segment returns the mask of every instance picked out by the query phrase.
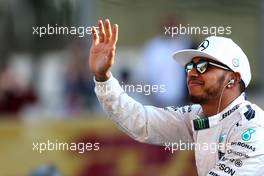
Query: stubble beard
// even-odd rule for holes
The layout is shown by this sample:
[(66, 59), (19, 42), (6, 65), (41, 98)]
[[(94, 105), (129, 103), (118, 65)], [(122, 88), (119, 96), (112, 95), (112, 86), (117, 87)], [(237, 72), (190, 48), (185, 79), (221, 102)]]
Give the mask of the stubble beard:
[(223, 89), (222, 85), (225, 79), (225, 76), (223, 75), (221, 76), (220, 76), (215, 85), (215, 86), (205, 89), (203, 95), (196, 96), (196, 95), (189, 94), (190, 99), (193, 103), (202, 105), (205, 104), (209, 103), (212, 100), (217, 99), (219, 98), (221, 93)]

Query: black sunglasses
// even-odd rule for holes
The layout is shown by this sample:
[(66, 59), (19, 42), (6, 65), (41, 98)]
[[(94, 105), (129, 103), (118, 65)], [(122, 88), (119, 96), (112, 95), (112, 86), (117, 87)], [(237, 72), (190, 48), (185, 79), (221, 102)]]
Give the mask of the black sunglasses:
[(204, 61), (200, 61), (196, 63), (195, 63), (192, 61), (188, 63), (185, 66), (185, 70), (187, 74), (194, 68), (197, 69), (195, 70), (202, 74), (206, 72), (208, 67), (208, 65), (210, 65), (223, 69), (229, 71), (233, 71), (230, 68), (222, 64), (214, 63), (216, 62)]

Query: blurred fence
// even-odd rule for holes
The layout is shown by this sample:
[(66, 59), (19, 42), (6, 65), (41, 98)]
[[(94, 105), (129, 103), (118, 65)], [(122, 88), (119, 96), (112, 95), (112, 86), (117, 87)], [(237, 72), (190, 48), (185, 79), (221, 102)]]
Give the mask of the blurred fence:
[[(50, 121), (30, 121), (2, 120), (0, 124), (1, 145), (0, 148), (0, 175), (17, 176), (25, 176), (42, 169), (50, 165), (64, 176), (86, 176), (90, 175), (103, 176), (154, 176), (158, 175), (175, 176), (194, 176), (196, 173), (194, 158), (192, 152), (179, 152), (171, 153), (163, 149), (165, 147), (142, 144), (131, 139), (116, 129), (110, 121), (104, 119), (96, 120), (79, 118), (75, 119)], [(90, 145), (84, 149), (79, 145), (79, 149), (73, 146), (67, 150), (65, 146), (59, 150), (59, 143), (70, 144), (80, 144), (84, 143)], [(46, 143), (45, 150), (43, 143)]]

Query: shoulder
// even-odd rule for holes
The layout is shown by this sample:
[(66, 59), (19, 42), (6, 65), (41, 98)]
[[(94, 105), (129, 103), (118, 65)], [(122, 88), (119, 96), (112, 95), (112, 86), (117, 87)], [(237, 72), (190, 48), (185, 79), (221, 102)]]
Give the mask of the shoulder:
[(165, 111), (168, 111), (176, 114), (189, 116), (194, 118), (192, 119), (194, 119), (196, 115), (197, 115), (202, 111), (202, 107), (201, 106), (197, 104), (192, 104), (194, 105), (177, 106), (169, 106), (164, 108)]
[(252, 154), (256, 151), (258, 151), (258, 154), (264, 155), (264, 114), (263, 110), (256, 105), (250, 103), (241, 108), (240, 112), (240, 120), (235, 125), (231, 133), (229, 138), (229, 142), (232, 146), (242, 150), (243, 149), (249, 152), (253, 152)]
[(240, 115), (240, 119), (237, 125), (237, 126), (246, 127), (257, 127), (264, 128), (264, 112), (261, 108), (256, 105), (249, 102), (243, 107), (242, 107), (240, 111), (239, 110)]

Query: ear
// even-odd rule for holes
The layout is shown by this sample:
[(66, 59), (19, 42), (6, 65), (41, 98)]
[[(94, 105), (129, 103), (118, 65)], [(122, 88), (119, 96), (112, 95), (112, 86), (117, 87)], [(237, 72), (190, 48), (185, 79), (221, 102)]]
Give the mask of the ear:
[(241, 76), (240, 73), (236, 72), (233, 74), (233, 79), (235, 80), (235, 84), (240, 84), (241, 80)]
[[(230, 85), (229, 83), (228, 86), (229, 88), (233, 86), (239, 85), (241, 81), (241, 77), (240, 73), (236, 72), (235, 72), (231, 74), (229, 78)], [(233, 83), (230, 82), (231, 80), (232, 82)]]
[(227, 85), (227, 88), (231, 88), (232, 87), (240, 84), (241, 80), (241, 78), (240, 73), (236, 72), (232, 72), (234, 73), (230, 74), (229, 81)]

